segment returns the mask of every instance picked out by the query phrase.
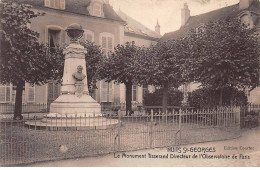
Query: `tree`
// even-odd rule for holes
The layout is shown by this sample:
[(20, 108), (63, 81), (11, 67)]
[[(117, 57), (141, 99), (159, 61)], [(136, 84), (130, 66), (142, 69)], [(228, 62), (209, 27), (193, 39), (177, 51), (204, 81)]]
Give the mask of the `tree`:
[[(146, 93), (144, 96), (143, 104), (146, 106), (162, 106), (162, 102), (163, 94), (162, 89), (158, 89), (153, 93)], [(183, 98), (183, 92), (180, 91), (175, 89), (176, 88), (169, 88), (168, 97), (167, 102), (168, 100), (168, 106), (181, 106)]]
[[(191, 93), (190, 94), (188, 99), (189, 105), (190, 106), (198, 109), (207, 108), (215, 108), (218, 104), (219, 94), (219, 90), (217, 90), (210, 88), (204, 87), (206, 88), (201, 88), (196, 90)], [(240, 91), (235, 88), (228, 87), (223, 89), (223, 93), (225, 94), (223, 97), (223, 102), (222, 106), (228, 106), (232, 105), (239, 106), (243, 106), (247, 104), (247, 97), (243, 91)]]
[(146, 57), (142, 59), (143, 65), (142, 69), (143, 76), (142, 80), (145, 80), (147, 84), (149, 84), (161, 87), (163, 92), (163, 97), (162, 99), (163, 111), (165, 114), (167, 107), (168, 92), (170, 87), (177, 88), (184, 83), (189, 81), (186, 75), (186, 70), (188, 69), (189, 57), (189, 45), (187, 37), (182, 39), (174, 40), (163, 42), (159, 42), (156, 46), (152, 46), (146, 54)]
[(36, 32), (29, 29), (27, 25), (30, 24), (30, 19), (43, 15), (43, 14), (34, 12), (30, 5), (14, 3), (14, 2), (7, 1), (2, 3), (1, 6), (0, 19), (1, 17), (1, 27), (0, 34), (1, 32), (0, 68), (0, 79), (1, 83), (5, 84), (10, 83), (17, 86), (16, 91), (15, 108), (14, 115), (14, 119), (22, 119), (22, 99), (23, 87), (26, 82), (39, 85), (47, 82), (57, 70), (55, 66), (58, 65), (59, 59), (57, 58), (62, 58), (62, 56), (54, 55), (49, 53), (49, 48), (43, 44), (40, 44), (38, 41), (39, 34)]
[(139, 62), (144, 50), (140, 47), (137, 47), (134, 42), (130, 43), (131, 42), (128, 42), (124, 45), (118, 45), (115, 47), (115, 51), (109, 57), (105, 59), (102, 65), (102, 67), (100, 71), (101, 77), (99, 78), (103, 79), (107, 79), (105, 80), (109, 82), (111, 81), (115, 81), (115, 83), (121, 83), (125, 84), (126, 88), (126, 113), (127, 115), (130, 111), (130, 115), (132, 111), (132, 85), (136, 84), (139, 82), (138, 75), (140, 74), (139, 69), (141, 67)]
[(255, 29), (248, 29), (248, 27), (236, 19), (231, 19), (227, 19), (208, 23), (200, 28), (199, 32), (193, 32), (190, 37), (193, 42), (193, 62), (191, 71), (193, 74), (194, 79), (202, 83), (202, 86), (214, 89), (219, 90), (219, 105), (222, 105), (223, 93), (223, 89), (228, 87), (241, 88), (249, 87), (252, 88), (256, 87), (259, 83), (259, 45)]

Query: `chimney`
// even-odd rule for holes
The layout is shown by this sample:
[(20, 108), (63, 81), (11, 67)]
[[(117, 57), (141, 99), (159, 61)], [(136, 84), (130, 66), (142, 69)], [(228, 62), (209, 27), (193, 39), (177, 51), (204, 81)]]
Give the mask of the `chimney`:
[(159, 35), (160, 33), (160, 26), (158, 22), (158, 18), (157, 20), (157, 25), (155, 27), (155, 33), (156, 31)]
[(254, 0), (240, 0), (239, 4), (239, 8), (240, 10), (247, 9), (248, 9)]
[(181, 26), (184, 26), (188, 20), (190, 16), (190, 11), (186, 2), (185, 1), (184, 6), (181, 10), (181, 23), (182, 21)]

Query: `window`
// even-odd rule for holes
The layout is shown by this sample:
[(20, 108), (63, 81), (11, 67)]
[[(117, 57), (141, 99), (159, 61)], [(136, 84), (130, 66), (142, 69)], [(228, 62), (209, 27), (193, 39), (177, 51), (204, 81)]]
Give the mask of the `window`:
[(132, 87), (132, 101), (137, 101), (137, 87), (138, 86), (134, 85)]
[(5, 85), (1, 85), (0, 83), (0, 102), (10, 102), (11, 100), (11, 89), (10, 84)]
[(61, 85), (54, 81), (50, 81), (48, 84), (48, 104), (52, 103), (52, 102), (58, 98), (60, 94), (60, 91)]
[(60, 44), (66, 40), (65, 37), (65, 32), (63, 28), (59, 26), (55, 25), (47, 25), (45, 31), (45, 39), (46, 43), (48, 43), (51, 49), (56, 47), (57, 45), (61, 46), (63, 44)]
[(81, 39), (81, 41), (85, 41), (86, 40), (90, 42), (94, 42), (94, 32), (87, 30), (84, 29), (84, 33)]
[(50, 46), (51, 47), (55, 47), (60, 44), (60, 40), (61, 36), (60, 38), (60, 32), (62, 31), (58, 30), (53, 30), (49, 29), (48, 32), (48, 42)]
[(45, 6), (47, 7), (59, 9), (65, 9), (65, 0), (45, 0)]
[(113, 97), (113, 86), (112, 82), (105, 82), (105, 80), (102, 80), (101, 83), (101, 102), (114, 102), (112, 101)]
[(100, 18), (101, 14), (101, 4), (97, 3), (94, 3), (93, 6), (93, 15), (95, 16), (99, 16)]
[[(12, 102), (15, 102), (16, 94), (16, 89), (17, 87), (13, 85), (12, 88), (12, 93), (11, 93), (12, 95), (11, 99), (12, 97)], [(23, 86), (22, 102), (24, 103), (25, 101), (25, 86)]]
[(100, 37), (101, 37), (101, 41), (100, 39), (101, 43), (102, 51), (105, 57), (109, 57), (109, 55), (113, 52), (114, 44), (114, 36), (112, 34), (108, 33), (102, 33)]
[(28, 90), (28, 102), (34, 102), (35, 100), (35, 86), (29, 85)]

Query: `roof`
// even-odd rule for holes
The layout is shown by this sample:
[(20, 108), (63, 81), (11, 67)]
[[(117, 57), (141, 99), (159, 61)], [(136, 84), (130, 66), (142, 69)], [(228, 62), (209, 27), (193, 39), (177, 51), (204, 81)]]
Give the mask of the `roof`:
[[(44, 0), (16, 0), (17, 2), (26, 3), (31, 5), (35, 7), (39, 7), (51, 9), (55, 10), (64, 11), (77, 14), (83, 15), (90, 16), (90, 14), (87, 8), (90, 4), (91, 0), (66, 0), (66, 7), (64, 10), (60, 9), (55, 9), (47, 7), (44, 6)], [(104, 3), (103, 6), (104, 18), (117, 21), (124, 22), (116, 13), (113, 9), (109, 4)]]
[(116, 12), (122, 19), (126, 21), (127, 25), (126, 23), (124, 30), (126, 34), (127, 33), (134, 35), (150, 38), (153, 38), (158, 39), (162, 37), (161, 35), (156, 32), (152, 30), (151, 30), (139, 22), (129, 16), (120, 10)]
[[(236, 5), (229, 6), (216, 10), (203, 14), (190, 17), (185, 25), (180, 28), (179, 30), (171, 32), (164, 34), (160, 41), (166, 41), (172, 39), (176, 39), (181, 38), (187, 35), (191, 29), (194, 29), (200, 26), (201, 24), (210, 22), (211, 21), (215, 21), (223, 19), (230, 17), (230, 18), (234, 18), (238, 16), (241, 11), (239, 9), (239, 4), (234, 4)], [(253, 2), (248, 10), (249, 10), (253, 12), (260, 13), (260, 5), (259, 1), (255, 1)]]

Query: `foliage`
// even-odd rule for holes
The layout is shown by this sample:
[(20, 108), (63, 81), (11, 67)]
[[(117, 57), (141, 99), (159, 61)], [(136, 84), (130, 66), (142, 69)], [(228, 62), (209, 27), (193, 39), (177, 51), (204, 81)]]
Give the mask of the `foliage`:
[[(209, 88), (201, 88), (199, 89), (198, 89), (189, 94), (188, 100), (189, 106), (197, 108), (212, 108), (217, 106), (220, 95), (219, 93), (219, 89), (217, 90)], [(225, 94), (223, 97), (223, 106), (229, 106), (231, 105), (242, 106), (247, 104), (247, 98), (244, 92), (242, 91), (237, 90), (236, 88), (226, 87), (225, 89), (224, 87), (223, 93)]]
[(209, 87), (215, 89), (220, 89), (228, 87), (244, 88), (247, 87), (256, 87), (259, 83), (259, 42), (254, 29), (248, 29), (248, 27), (236, 19), (227, 19), (214, 22), (210, 22), (201, 27), (198, 32), (193, 31), (190, 37), (189, 37), (193, 43), (192, 46), (193, 52), (191, 56), (193, 59), (192, 69), (190, 70), (191, 76), (205, 87)]
[(83, 47), (87, 49), (87, 53), (85, 54), (86, 64), (87, 73), (88, 87), (90, 91), (95, 89), (97, 88), (96, 85), (97, 81), (99, 78), (99, 71), (98, 71), (101, 67), (102, 62), (103, 60), (102, 55), (102, 51), (100, 47), (96, 45), (92, 42), (86, 41), (84, 41), (80, 43)]
[(0, 15), (1, 21), (1, 54), (0, 77), (1, 83), (17, 83), (20, 81), (25, 81), (31, 83), (42, 83), (46, 81), (46, 72), (42, 71), (45, 66), (45, 52), (44, 45), (39, 43), (38, 40), (39, 34), (34, 31), (30, 30), (26, 25), (30, 23), (30, 19), (43, 15), (38, 13), (33, 12), (30, 5), (7, 2), (2, 4), (1, 9)]
[(115, 47), (115, 51), (109, 57), (105, 58), (102, 67), (100, 75), (101, 75), (100, 79), (105, 79), (109, 82), (110, 81), (114, 81), (117, 83), (125, 83), (123, 84), (132, 83), (138, 84), (139, 81), (137, 76), (140, 72), (138, 69), (142, 67), (139, 62), (142, 55), (143, 49), (140, 47), (136, 46), (134, 42), (128, 42), (124, 45), (120, 45), (120, 44)]
[(143, 75), (143, 79), (145, 83), (153, 85), (162, 87), (167, 84), (169, 86), (177, 88), (185, 82), (189, 81), (186, 76), (186, 72), (188, 68), (190, 60), (189, 59), (190, 51), (188, 39), (184, 37), (184, 39), (173, 40), (164, 42), (160, 42), (154, 46), (153, 46), (147, 51), (145, 56), (142, 60), (143, 64), (142, 71)]
[(141, 60), (142, 62), (142, 72), (143, 76), (142, 80), (143, 80), (145, 84), (149, 84), (161, 87), (163, 92), (162, 104), (163, 106), (163, 112), (167, 111), (166, 110), (168, 95), (168, 89), (172, 87), (177, 88), (184, 83), (189, 81), (187, 72), (190, 61), (190, 43), (188, 38), (179, 39), (163, 42), (159, 42), (156, 46), (152, 46), (146, 53), (145, 57)]
[(63, 57), (61, 51), (50, 53), (49, 47), (42, 44), (38, 42), (39, 34), (36, 32), (28, 28), (28, 24), (31, 24), (30, 19), (44, 15), (41, 13), (37, 13), (33, 11), (30, 5), (14, 3), (11, 1), (4, 1), (1, 5), (1, 10), (0, 14), (1, 22), (1, 28), (0, 32), (1, 36), (0, 65), (0, 83), (4, 84), (11, 83), (17, 86), (16, 91), (14, 118), (15, 120), (18, 116), (21, 120), (22, 102), (22, 93), (25, 82), (40, 85), (45, 83), (56, 75), (58, 66), (60, 61)]
[(131, 113), (132, 111), (132, 107), (131, 103), (132, 99), (132, 85), (137, 84), (140, 82), (140, 68), (142, 68), (141, 62), (140, 61), (145, 52), (145, 49), (140, 47), (136, 46), (134, 42), (128, 42), (124, 45), (118, 45), (115, 47), (115, 51), (109, 57), (104, 59), (102, 66), (99, 72), (100, 78), (101, 79), (106, 79), (107, 82), (113, 81), (116, 83), (124, 83), (126, 86), (126, 113), (130, 112)]
[[(143, 104), (146, 106), (162, 106), (162, 103), (163, 93), (162, 89), (158, 89), (153, 93), (147, 93), (144, 95), (144, 99)], [(180, 91), (173, 88), (171, 88), (169, 89), (168, 100), (168, 106), (181, 106), (181, 103), (183, 99), (183, 93)]]

